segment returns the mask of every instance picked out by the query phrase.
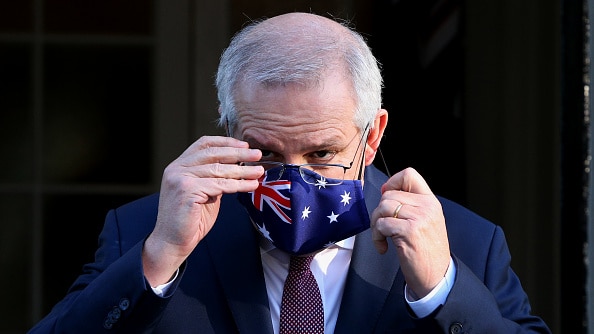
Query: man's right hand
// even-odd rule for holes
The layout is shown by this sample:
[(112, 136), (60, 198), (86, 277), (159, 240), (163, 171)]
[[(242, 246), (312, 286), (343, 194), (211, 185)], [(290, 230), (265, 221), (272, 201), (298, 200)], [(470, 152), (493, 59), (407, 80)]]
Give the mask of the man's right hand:
[(220, 206), (220, 202), (222, 194), (254, 191), (258, 186), (258, 179), (265, 172), (261, 166), (239, 166), (238, 162), (258, 161), (261, 157), (261, 150), (251, 149), (247, 143), (230, 137), (206, 136), (196, 141), (165, 169), (162, 180), (156, 226), (145, 242), (142, 258), (145, 277), (153, 287), (168, 282), (182, 263), (210, 230), (217, 218)]

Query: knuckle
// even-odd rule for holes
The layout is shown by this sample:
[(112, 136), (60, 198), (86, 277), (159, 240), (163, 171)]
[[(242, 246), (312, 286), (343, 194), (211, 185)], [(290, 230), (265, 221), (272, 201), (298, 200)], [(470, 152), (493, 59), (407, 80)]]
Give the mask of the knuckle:
[(206, 146), (208, 147), (204, 147), (201, 151), (201, 154), (205, 157), (207, 161), (213, 161), (213, 159), (216, 159), (217, 154), (217, 150), (216, 148), (211, 146)]
[(172, 164), (169, 164), (165, 169), (163, 175), (163, 182), (167, 184), (175, 184), (179, 176), (178, 175), (176, 166)]
[(219, 163), (214, 163), (209, 165), (209, 175), (216, 178), (226, 178), (227, 176), (227, 165)]
[(197, 146), (200, 147), (206, 147), (210, 146), (209, 143), (211, 140), (211, 136), (201, 136), (196, 142)]
[(407, 177), (411, 177), (416, 175), (418, 174), (416, 170), (412, 167), (408, 167), (403, 170), (403, 176)]

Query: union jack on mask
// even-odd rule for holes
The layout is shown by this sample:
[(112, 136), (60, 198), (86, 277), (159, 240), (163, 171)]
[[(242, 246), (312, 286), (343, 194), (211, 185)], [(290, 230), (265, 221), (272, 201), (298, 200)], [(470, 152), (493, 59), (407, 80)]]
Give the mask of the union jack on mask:
[[(281, 178), (277, 178), (283, 167), (270, 168), (261, 179), (259, 187), (253, 192), (238, 194), (238, 199), (247, 210), (253, 224), (263, 237), (267, 238), (278, 248), (292, 255), (302, 255), (314, 252), (322, 249), (365, 230), (370, 227), (370, 220), (363, 196), (361, 180), (344, 180), (340, 185), (324, 185), (324, 182), (319, 182), (314, 185), (306, 183), (301, 176), (298, 168), (286, 165)], [(319, 180), (324, 180), (324, 177), (312, 171), (302, 171)]]

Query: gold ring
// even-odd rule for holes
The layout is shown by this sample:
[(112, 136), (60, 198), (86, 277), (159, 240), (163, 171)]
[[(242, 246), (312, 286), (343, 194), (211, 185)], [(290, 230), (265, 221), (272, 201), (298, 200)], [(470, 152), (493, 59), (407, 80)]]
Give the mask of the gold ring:
[(393, 216), (393, 218), (398, 218), (399, 211), (400, 211), (403, 205), (404, 204), (399, 204), (394, 211)]

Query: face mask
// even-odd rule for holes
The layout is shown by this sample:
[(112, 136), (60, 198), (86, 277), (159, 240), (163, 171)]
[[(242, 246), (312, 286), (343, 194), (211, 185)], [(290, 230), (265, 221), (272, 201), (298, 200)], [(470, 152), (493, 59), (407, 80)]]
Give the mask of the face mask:
[[(352, 236), (369, 228), (370, 221), (363, 196), (361, 180), (344, 180), (340, 185), (325, 185), (326, 178), (310, 170), (303, 169), (303, 177), (295, 166), (270, 168), (260, 180), (260, 185), (256, 191), (248, 193), (238, 193), (239, 200), (247, 210), (255, 228), (259, 231), (262, 236), (268, 239), (278, 248), (292, 255), (302, 255), (314, 252), (330, 246), (334, 243)], [(321, 180), (314, 185), (305, 182), (303, 178)]]

